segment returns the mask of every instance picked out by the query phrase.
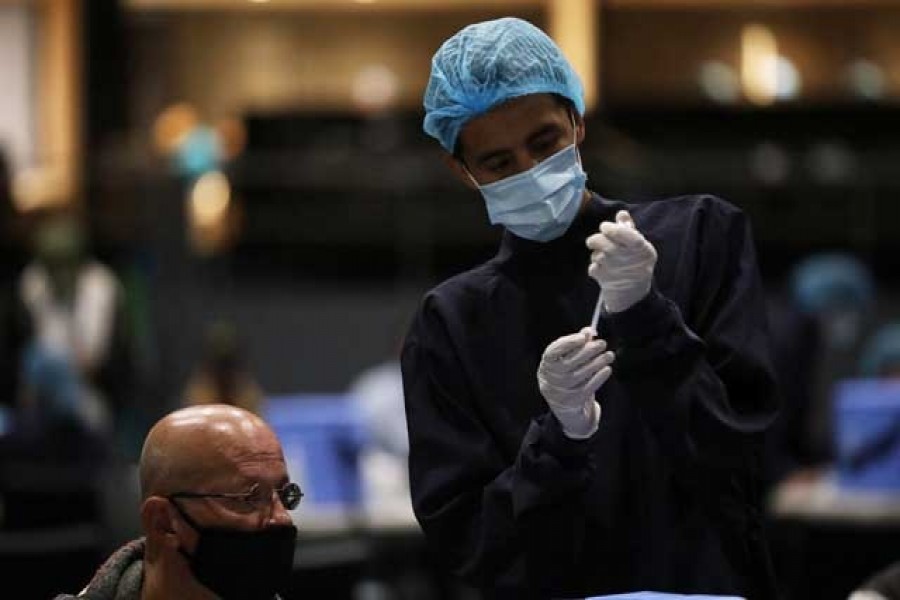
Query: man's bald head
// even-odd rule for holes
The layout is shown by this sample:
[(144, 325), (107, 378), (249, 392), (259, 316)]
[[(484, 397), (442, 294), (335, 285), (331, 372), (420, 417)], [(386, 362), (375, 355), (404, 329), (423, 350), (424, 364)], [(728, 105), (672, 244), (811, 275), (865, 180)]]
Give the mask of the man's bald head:
[(231, 467), (235, 455), (254, 452), (257, 446), (269, 449), (278, 444), (274, 434), (269, 427), (259, 416), (238, 407), (222, 404), (214, 404), (189, 407), (174, 411), (161, 419), (150, 430), (144, 444), (140, 460), (140, 476), (142, 499), (157, 495), (162, 496), (207, 485)]

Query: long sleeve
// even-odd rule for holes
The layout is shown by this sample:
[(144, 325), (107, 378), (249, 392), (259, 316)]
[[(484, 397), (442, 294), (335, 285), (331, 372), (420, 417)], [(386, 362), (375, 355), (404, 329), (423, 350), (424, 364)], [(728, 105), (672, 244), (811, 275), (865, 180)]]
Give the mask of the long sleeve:
[(680, 308), (654, 288), (647, 297), (626, 312), (606, 316), (619, 353), (615, 373), (632, 399), (640, 405), (650, 427), (683, 469), (727, 470), (746, 463), (748, 450), (756, 451), (762, 435), (771, 424), (777, 412), (776, 388), (770, 361), (764, 300), (749, 223), (739, 210), (723, 203), (707, 203), (698, 216), (697, 272), (694, 279), (691, 324), (687, 324)]
[(583, 543), (586, 515), (582, 494), (592, 482), (594, 469), (589, 450), (593, 440), (575, 442), (564, 437), (556, 420), (546, 414), (532, 421), (515, 457), (504, 456), (493, 433), (479, 416), (466, 372), (466, 358), (460, 357), (440, 313), (427, 298), (408, 336), (402, 358), (407, 417), (410, 435), (410, 472), (413, 507), (423, 529), (455, 573), (474, 584), (499, 590), (552, 589), (575, 581), (568, 571), (578, 562)]
[[(759, 486), (760, 443), (775, 414), (774, 384), (769, 363), (763, 300), (749, 226), (739, 210), (711, 197), (692, 197), (636, 206), (597, 199), (564, 238), (542, 246), (507, 235), (496, 259), (443, 284), (426, 295), (407, 336), (402, 361), (410, 453), (410, 478), (413, 508), (429, 542), (458, 575), (499, 597), (580, 597), (648, 589), (682, 593), (739, 593), (753, 600), (772, 597), (773, 580), (761, 528)], [(604, 412), (596, 435), (580, 443), (566, 438), (538, 392), (535, 374), (542, 350), (557, 337), (577, 331), (589, 321), (598, 289), (584, 270), (589, 258), (583, 240), (620, 207), (631, 208), (637, 225), (657, 248), (660, 257), (652, 293), (629, 310), (601, 318), (600, 332), (618, 353), (611, 378), (596, 394)]]
[(741, 212), (725, 203), (709, 203), (698, 213), (696, 262), (690, 305), (691, 323), (687, 323), (678, 305), (654, 288), (648, 296), (626, 312), (607, 316), (615, 345), (619, 347), (616, 376), (629, 399), (635, 403), (667, 461), (675, 483), (710, 520), (720, 524), (723, 548), (732, 564), (741, 565), (748, 598), (774, 598), (774, 577), (761, 526), (763, 437), (777, 416), (777, 394), (769, 357), (765, 308), (749, 224)]

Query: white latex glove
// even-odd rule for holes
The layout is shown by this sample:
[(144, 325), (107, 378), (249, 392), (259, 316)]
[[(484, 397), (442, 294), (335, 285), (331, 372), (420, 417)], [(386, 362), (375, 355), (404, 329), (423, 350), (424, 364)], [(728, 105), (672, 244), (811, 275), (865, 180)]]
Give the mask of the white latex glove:
[(617, 213), (615, 222), (603, 222), (600, 226), (600, 232), (587, 238), (586, 244), (592, 251), (588, 274), (599, 283), (604, 305), (609, 312), (622, 312), (646, 296), (650, 289), (657, 256), (656, 250), (636, 228), (630, 214), (623, 210)]
[(880, 593), (875, 591), (865, 590), (860, 591), (856, 591), (852, 593), (848, 600), (888, 600), (888, 598), (884, 596)]
[(548, 345), (543, 354), (537, 373), (540, 391), (567, 437), (574, 439), (585, 439), (594, 434), (599, 426), (600, 407), (594, 397), (595, 393), (611, 375), (611, 365), (615, 357), (613, 352), (606, 351), (607, 345), (603, 339), (593, 339), (594, 333), (590, 328), (584, 328), (578, 333), (561, 337)]

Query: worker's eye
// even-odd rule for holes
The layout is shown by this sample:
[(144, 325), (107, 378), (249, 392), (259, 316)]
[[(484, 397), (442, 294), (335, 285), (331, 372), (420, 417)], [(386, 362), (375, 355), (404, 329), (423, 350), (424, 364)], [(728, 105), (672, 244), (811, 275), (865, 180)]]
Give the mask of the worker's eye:
[(542, 136), (531, 143), (531, 150), (534, 155), (540, 158), (544, 158), (556, 152), (559, 147), (559, 136), (555, 134)]
[(511, 160), (507, 157), (499, 157), (495, 158), (492, 158), (486, 161), (482, 165), (483, 168), (495, 174), (503, 174), (510, 168)]

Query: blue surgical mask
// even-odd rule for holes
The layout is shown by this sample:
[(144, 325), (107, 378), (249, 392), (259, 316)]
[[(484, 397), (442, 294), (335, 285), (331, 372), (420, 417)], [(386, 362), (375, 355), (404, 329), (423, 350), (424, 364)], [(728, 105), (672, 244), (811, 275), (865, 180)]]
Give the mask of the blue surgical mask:
[(478, 187), (486, 203), (491, 224), (500, 224), (519, 237), (538, 242), (548, 242), (564, 234), (578, 213), (580, 207), (587, 178), (580, 161), (575, 142), (544, 160), (529, 170), (486, 185), (480, 185), (469, 175)]

